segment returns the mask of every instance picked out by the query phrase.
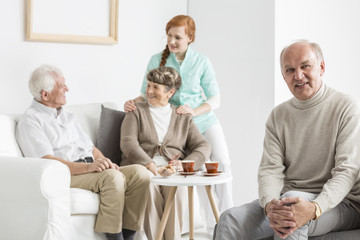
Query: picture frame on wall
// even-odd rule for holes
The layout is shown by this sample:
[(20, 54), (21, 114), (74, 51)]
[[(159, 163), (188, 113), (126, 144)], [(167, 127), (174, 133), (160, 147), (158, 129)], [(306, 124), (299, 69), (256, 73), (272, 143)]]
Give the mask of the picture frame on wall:
[(92, 44), (102, 44), (106, 45), (117, 44), (118, 40), (118, 0), (31, 0), (27, 0), (27, 13), (26, 40), (30, 41), (51, 42)]

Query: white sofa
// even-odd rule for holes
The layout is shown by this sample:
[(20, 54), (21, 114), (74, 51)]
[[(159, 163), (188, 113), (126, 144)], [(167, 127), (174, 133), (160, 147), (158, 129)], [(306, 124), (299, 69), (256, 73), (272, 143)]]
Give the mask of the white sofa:
[[(70, 188), (70, 173), (67, 166), (53, 160), (30, 158), (24, 158), (15, 139), (15, 130), (17, 121), (22, 114), (14, 115), (0, 114), (0, 240), (17, 240), (21, 239), (34, 240), (106, 240), (104, 234), (94, 232), (94, 226), (99, 206), (99, 195), (84, 189)], [(69, 106), (65, 106), (66, 110), (75, 114), (83, 129), (95, 143), (97, 138), (101, 111), (101, 103), (95, 103)], [(195, 191), (195, 228), (202, 227), (202, 222), (199, 216), (198, 198)], [(148, 240), (143, 232), (136, 232), (135, 240)], [(116, 103), (103, 103), (107, 108), (118, 109), (120, 105)], [(183, 224), (183, 233), (188, 232), (188, 220), (185, 216)]]
[[(70, 187), (70, 173), (67, 166), (56, 161), (50, 160), (23, 157), (15, 138), (15, 129), (17, 121), (20, 115), (8, 115), (0, 114), (0, 235), (0, 239), (9, 240), (27, 239), (32, 240), (100, 240), (105, 239), (104, 234), (94, 232), (94, 225), (99, 206), (99, 195), (89, 191)], [(101, 104), (85, 104), (66, 107), (68, 111), (73, 112), (78, 118), (83, 128), (89, 135), (94, 143), (96, 139), (101, 109)], [(114, 108), (118, 106), (114, 103), (108, 103), (104, 105)]]

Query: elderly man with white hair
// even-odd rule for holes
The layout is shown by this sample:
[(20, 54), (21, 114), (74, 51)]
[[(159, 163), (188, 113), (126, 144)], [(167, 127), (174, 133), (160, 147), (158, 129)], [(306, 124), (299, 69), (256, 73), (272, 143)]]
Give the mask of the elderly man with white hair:
[(51, 159), (67, 165), (71, 173), (71, 187), (89, 190), (99, 194), (100, 198), (100, 205), (94, 231), (106, 233), (107, 239), (112, 240), (133, 239), (136, 231), (141, 229), (146, 205), (149, 189), (150, 175), (144, 166), (138, 165), (120, 167), (104, 156), (100, 150), (96, 148), (75, 119), (74, 115), (65, 111), (62, 107), (66, 104), (66, 94), (69, 90), (65, 82), (65, 78), (58, 68), (47, 65), (42, 65), (33, 72), (28, 86), (34, 98), (31, 105), (22, 116), (17, 126), (16, 137), (24, 156)]

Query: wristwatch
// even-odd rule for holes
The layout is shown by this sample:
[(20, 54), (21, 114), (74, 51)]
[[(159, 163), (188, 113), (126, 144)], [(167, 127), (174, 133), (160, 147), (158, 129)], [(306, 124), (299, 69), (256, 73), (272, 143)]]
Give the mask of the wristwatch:
[(316, 220), (321, 216), (322, 212), (320, 207), (317, 202), (313, 201), (310, 202), (313, 203), (315, 207), (315, 218), (311, 220)]

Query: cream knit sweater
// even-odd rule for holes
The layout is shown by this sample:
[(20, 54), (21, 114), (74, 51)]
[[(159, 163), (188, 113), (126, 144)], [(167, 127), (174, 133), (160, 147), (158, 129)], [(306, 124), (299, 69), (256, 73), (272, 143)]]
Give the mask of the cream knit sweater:
[(287, 191), (294, 190), (315, 193), (320, 193), (315, 200), (319, 205), (323, 212), (336, 206), (345, 198), (349, 198), (359, 212), (360, 206), (360, 185), (359, 178), (360, 156), (360, 106), (358, 101), (352, 97), (336, 91), (328, 87), (323, 83), (317, 94), (309, 100), (301, 101), (293, 98), (277, 106), (271, 113), (266, 125), (263, 154), (258, 173), (259, 195), (260, 204), (263, 207), (274, 198), (279, 198), (281, 194)]

